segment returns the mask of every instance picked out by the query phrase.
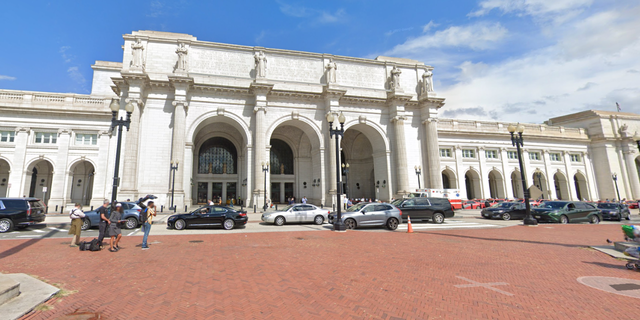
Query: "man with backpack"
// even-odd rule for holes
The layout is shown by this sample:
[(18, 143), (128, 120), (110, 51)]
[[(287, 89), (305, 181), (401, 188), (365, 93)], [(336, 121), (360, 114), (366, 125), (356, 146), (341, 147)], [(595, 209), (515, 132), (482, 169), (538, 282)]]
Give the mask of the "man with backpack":
[(143, 238), (142, 247), (143, 250), (149, 249), (147, 242), (148, 237), (151, 227), (152, 223), (152, 219), (156, 216), (155, 205), (153, 201), (149, 201), (146, 208), (140, 213), (140, 221), (142, 224), (142, 230), (144, 234)]
[(109, 218), (109, 212), (107, 208), (110, 202), (110, 201), (105, 199), (102, 206), (97, 210), (98, 213), (100, 218), (99, 225), (99, 233), (98, 242), (101, 247), (102, 247), (102, 243), (106, 233), (108, 224), (110, 223)]

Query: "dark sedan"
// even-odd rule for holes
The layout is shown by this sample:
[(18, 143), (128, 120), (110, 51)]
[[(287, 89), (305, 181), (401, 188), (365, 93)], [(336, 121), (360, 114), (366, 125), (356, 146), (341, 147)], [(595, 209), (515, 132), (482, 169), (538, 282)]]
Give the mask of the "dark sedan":
[(247, 223), (248, 219), (246, 211), (238, 211), (233, 208), (224, 206), (204, 206), (190, 213), (172, 215), (168, 218), (167, 223), (168, 228), (173, 228), (177, 230), (182, 230), (189, 227), (213, 227), (222, 226), (225, 230), (230, 230), (236, 227), (244, 226)]
[(542, 222), (558, 222), (564, 224), (571, 222), (589, 222), (595, 224), (599, 223), (602, 219), (602, 216), (599, 210), (592, 204), (580, 201), (545, 201), (537, 208), (532, 208), (532, 214), (537, 221)]
[(524, 203), (509, 202), (503, 202), (495, 205), (491, 207), (483, 209), (481, 212), (482, 218), (493, 219), (500, 219), (504, 220), (519, 219), (523, 219), (526, 215), (526, 209)]
[(629, 209), (626, 205), (617, 203), (612, 203), (602, 202), (597, 204), (597, 207), (602, 215), (603, 219), (614, 220), (621, 221), (624, 217), (626, 220), (630, 220), (630, 213)]

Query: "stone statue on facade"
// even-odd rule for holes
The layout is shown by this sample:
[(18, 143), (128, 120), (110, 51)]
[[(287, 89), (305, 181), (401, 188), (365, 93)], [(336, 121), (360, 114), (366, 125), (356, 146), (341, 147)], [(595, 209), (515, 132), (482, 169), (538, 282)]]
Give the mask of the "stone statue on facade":
[(267, 61), (266, 57), (262, 50), (254, 54), (255, 64), (256, 78), (264, 78), (266, 77)]
[(427, 94), (429, 92), (434, 92), (433, 88), (432, 75), (433, 75), (431, 71), (427, 70), (427, 71), (423, 73), (422, 78), (423, 78), (422, 83), (422, 92), (423, 94)]
[(185, 45), (184, 43), (180, 43), (176, 51), (178, 55), (178, 59), (176, 67), (175, 72), (187, 72), (187, 56), (188, 50)]
[(144, 67), (143, 55), (144, 45), (142, 44), (140, 39), (136, 39), (136, 42), (131, 45), (132, 49), (132, 55), (133, 57), (131, 63), (131, 67), (136, 68), (143, 69)]
[(628, 131), (627, 133), (628, 127), (628, 125), (626, 124), (622, 124), (622, 126), (620, 126), (619, 131), (618, 129), (620, 135), (624, 137), (627, 137), (628, 135)]
[(391, 83), (391, 89), (397, 90), (395, 89), (400, 89), (400, 78), (401, 70), (394, 66), (392, 70), (391, 71), (391, 80), (390, 85)]
[(336, 83), (336, 74), (337, 66), (332, 57), (329, 62), (326, 66), (326, 79), (327, 83)]

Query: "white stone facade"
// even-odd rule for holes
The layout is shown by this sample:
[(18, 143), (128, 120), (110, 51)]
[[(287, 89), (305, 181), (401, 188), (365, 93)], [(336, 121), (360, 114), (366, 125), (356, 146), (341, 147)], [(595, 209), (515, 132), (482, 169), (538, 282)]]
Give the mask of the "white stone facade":
[[(0, 195), (44, 197), (50, 206), (68, 206), (75, 201), (96, 206), (110, 198), (117, 136), (110, 131), (111, 122), (110, 99), (119, 98), (122, 109), (127, 102), (134, 105), (129, 132), (124, 130), (118, 199), (135, 199), (146, 194), (159, 195), (158, 204), (169, 206), (172, 187), (176, 188), (174, 202), (179, 207), (196, 205), (213, 197), (242, 198), (245, 205), (262, 207), (265, 192), (275, 202), (284, 202), (288, 196), (307, 197), (313, 203), (331, 206), (336, 200), (336, 159), (334, 139), (330, 135), (326, 114), (346, 116), (339, 160), (350, 164), (348, 175), (342, 177), (350, 197), (388, 200), (419, 188), (459, 188), (466, 198), (513, 198), (522, 196), (517, 159), (511, 159), (513, 148), (505, 123), (495, 122), (439, 119), (437, 115), (445, 100), (433, 92), (432, 67), (414, 60), (380, 57), (375, 60), (284, 50), (204, 42), (190, 35), (139, 30), (124, 36), (123, 63), (96, 61), (91, 95), (79, 95), (0, 90), (0, 132), (8, 138), (0, 142)], [(630, 138), (640, 125), (639, 115), (590, 111), (552, 119), (543, 125), (526, 124), (524, 154), (527, 182), (541, 187), (545, 198), (582, 199), (615, 198), (611, 174), (617, 172), (621, 198), (640, 198), (635, 142)], [(170, 171), (171, 161), (179, 163), (174, 182)], [(261, 164), (271, 160), (270, 173), (265, 176)], [(424, 167), (419, 183), (414, 166)], [(275, 158), (281, 166), (272, 165)]]

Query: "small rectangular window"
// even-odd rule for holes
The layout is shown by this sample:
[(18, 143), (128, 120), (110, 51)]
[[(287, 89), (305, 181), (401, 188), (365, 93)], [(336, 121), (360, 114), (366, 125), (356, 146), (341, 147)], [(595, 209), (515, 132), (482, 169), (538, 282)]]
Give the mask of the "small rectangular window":
[(529, 155), (530, 160), (539, 160), (541, 159), (540, 154), (539, 152), (530, 152)]
[(440, 156), (443, 158), (451, 158), (451, 149), (443, 148), (441, 148), (440, 151)]
[(0, 142), (14, 142), (15, 136), (15, 132), (13, 131), (1, 131), (0, 134)]
[(462, 152), (462, 157), (465, 158), (475, 158), (475, 150), (471, 149), (463, 149)]
[(550, 156), (550, 160), (553, 161), (561, 161), (561, 157), (560, 153), (550, 153), (549, 156)]
[(57, 140), (57, 133), (44, 133), (40, 132), (35, 134), (35, 143), (40, 144), (56, 144)]
[(97, 143), (97, 134), (76, 134), (76, 140), (75, 144), (78, 145), (96, 145)]
[(507, 151), (507, 155), (508, 159), (515, 160), (519, 159), (518, 158), (517, 152), (515, 151)]
[(578, 154), (571, 154), (570, 156), (571, 162), (581, 162), (581, 156)]
[(485, 153), (486, 158), (489, 159), (498, 159), (498, 154), (496, 150), (486, 150)]

